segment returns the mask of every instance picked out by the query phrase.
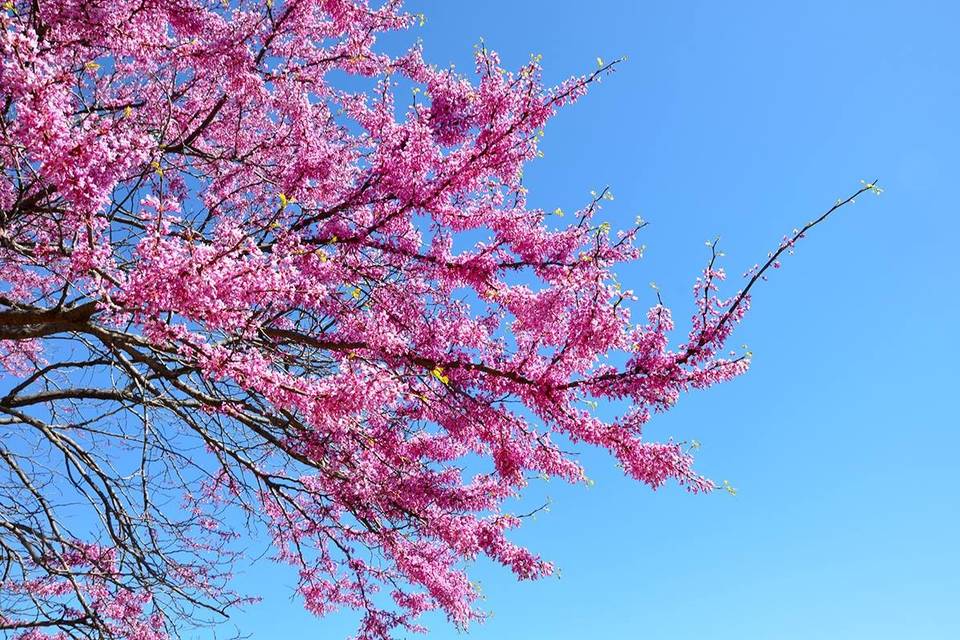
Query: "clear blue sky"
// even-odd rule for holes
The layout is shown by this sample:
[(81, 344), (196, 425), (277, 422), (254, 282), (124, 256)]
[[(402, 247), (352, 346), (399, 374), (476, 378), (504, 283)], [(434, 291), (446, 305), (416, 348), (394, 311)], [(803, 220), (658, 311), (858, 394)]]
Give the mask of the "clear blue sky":
[[(619, 638), (661, 640), (960, 639), (960, 496), (957, 479), (960, 433), (957, 415), (960, 218), (957, 214), (960, 134), (960, 4), (948, 2), (756, 2), (508, 1), (458, 2), (409, 0), (408, 8), (427, 13), (427, 26), (403, 37), (423, 37), (428, 60), (469, 69), (472, 47), (482, 36), (514, 68), (541, 52), (548, 80), (594, 69), (597, 58), (630, 57), (622, 69), (548, 126), (542, 159), (526, 175), (534, 205), (575, 209), (594, 190), (610, 184), (617, 198), (604, 211), (615, 225), (641, 214), (652, 222), (646, 233), (647, 257), (623, 275), (644, 297), (655, 280), (669, 303), (687, 317), (690, 284), (706, 258), (704, 241), (720, 234), (729, 272), (737, 275), (767, 254), (782, 235), (875, 176), (888, 191), (862, 199), (812, 235), (754, 296), (754, 308), (735, 340), (755, 352), (752, 371), (733, 383), (691, 396), (647, 427), (652, 438), (700, 439), (699, 470), (718, 480), (729, 479), (740, 493), (693, 497), (674, 487), (654, 493), (621, 477), (609, 457), (594, 451), (582, 456), (597, 486), (589, 489), (552, 483), (534, 491), (552, 497), (553, 506), (517, 536), (558, 564), (563, 577), (518, 585), (507, 572), (481, 563), (476, 569), (494, 619), (470, 632), (472, 640)], [(266, 601), (235, 620), (255, 638), (345, 638), (353, 628), (351, 615), (316, 621), (287, 597), (295, 577), (264, 565), (241, 582), (262, 592)], [(442, 621), (432, 620), (432, 640), (459, 637)]]

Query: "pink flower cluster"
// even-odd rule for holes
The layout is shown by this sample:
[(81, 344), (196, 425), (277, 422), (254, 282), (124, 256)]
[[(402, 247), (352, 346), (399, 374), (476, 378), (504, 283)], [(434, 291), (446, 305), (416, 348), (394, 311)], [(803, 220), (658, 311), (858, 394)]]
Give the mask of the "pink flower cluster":
[[(566, 443), (584, 443), (610, 450), (627, 474), (655, 489), (672, 479), (694, 492), (715, 488), (693, 470), (691, 457), (680, 443), (647, 441), (642, 430), (653, 413), (671, 408), (683, 392), (729, 380), (747, 370), (748, 358), (725, 355), (724, 344), (749, 305), (745, 294), (725, 299), (717, 291), (724, 272), (712, 263), (693, 288), (697, 306), (687, 338), (676, 344), (670, 311), (658, 304), (637, 322), (628, 303), (637, 298), (614, 283), (613, 268), (640, 255), (636, 227), (613, 234), (598, 219), (602, 197), (562, 219), (528, 207), (521, 172), (537, 156), (540, 131), (559, 107), (574, 102), (610, 66), (551, 88), (543, 86), (536, 58), (515, 73), (501, 67), (497, 54), (480, 47), (471, 73), (429, 65), (418, 46), (395, 58), (375, 50), (377, 34), (415, 23), (393, 0), (375, 7), (362, 0), (210, 1), (202, 0), (16, 0), (0, 13), (0, 88), (7, 103), (0, 153), (8, 170), (0, 180), (0, 207), (9, 212), (0, 229), (0, 276), (8, 302), (52, 309), (60, 297), (96, 303), (96, 313), (65, 333), (119, 336), (200, 372), (209, 390), (192, 398), (201, 411), (248, 434), (250, 467), (277, 484), (259, 486), (254, 507), (232, 482), (231, 458), (212, 441), (207, 448), (221, 475), (189, 501), (198, 516), (230, 503), (266, 519), (280, 561), (296, 566), (305, 607), (320, 616), (345, 606), (362, 612), (359, 639), (385, 639), (396, 629), (418, 630), (418, 614), (438, 608), (460, 627), (483, 617), (462, 563), (485, 555), (526, 580), (551, 574), (552, 565), (508, 540), (508, 532), (522, 521), (505, 506), (537, 474), (583, 483), (585, 475)], [(129, 640), (161, 639), (164, 631), (146, 611), (151, 594), (125, 592), (92, 575), (81, 586), (86, 598)], [(8, 371), (25, 371), (40, 361), (44, 335), (0, 341), (0, 356)], [(36, 592), (65, 589), (63, 580), (4, 585), (5, 589)], [(626, 401), (626, 414), (605, 420), (594, 408), (599, 401)], [(110, 557), (87, 550), (71, 564), (100, 568)], [(199, 521), (211, 533), (220, 526), (214, 518)], [(49, 637), (34, 629), (18, 639)], [(479, 459), (485, 469), (466, 472)]]
[[(46, 599), (61, 598), (69, 604), (63, 604), (60, 613), (67, 629), (71, 620), (83, 619), (89, 610), (95, 610), (105, 624), (101, 631), (105, 637), (121, 638), (125, 640), (166, 640), (168, 636), (163, 617), (156, 611), (148, 611), (153, 597), (146, 591), (133, 591), (117, 586), (118, 571), (115, 562), (113, 549), (73, 540), (70, 547), (56, 558), (46, 558), (46, 562), (57, 566), (63, 577), (53, 577), (15, 582), (0, 583), (0, 593), (5, 591), (10, 597), (24, 594), (30, 597)], [(37, 627), (12, 636), (16, 640), (65, 640), (72, 636), (65, 632), (46, 633)], [(16, 628), (17, 620), (0, 617), (0, 626)]]

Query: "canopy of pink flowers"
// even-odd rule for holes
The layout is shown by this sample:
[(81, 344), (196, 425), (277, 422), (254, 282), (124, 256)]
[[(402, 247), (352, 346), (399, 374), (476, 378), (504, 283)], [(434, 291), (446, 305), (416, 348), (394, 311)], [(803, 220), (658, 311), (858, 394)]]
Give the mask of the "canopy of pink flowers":
[[(0, 182), (0, 276), (8, 305), (43, 309), (93, 303), (82, 327), (70, 329), (155, 350), (197, 371), (212, 389), (196, 410), (242, 428), (251, 403), (298, 428), (255, 445), (257, 468), (304, 487), (288, 502), (263, 489), (252, 491), (281, 561), (297, 568), (302, 602), (319, 616), (346, 606), (362, 612), (359, 639), (387, 638), (397, 628), (417, 629), (418, 614), (437, 608), (460, 627), (482, 616), (463, 561), (486, 555), (525, 580), (551, 574), (551, 564), (508, 540), (507, 532), (522, 522), (504, 506), (536, 475), (583, 483), (584, 471), (560, 444), (583, 443), (608, 449), (628, 475), (656, 489), (672, 478), (692, 491), (711, 490), (680, 443), (646, 441), (642, 430), (652, 413), (670, 408), (684, 391), (725, 381), (746, 371), (748, 359), (724, 355), (723, 343), (747, 307), (747, 298), (720, 299), (715, 286), (724, 274), (711, 264), (696, 286), (697, 309), (685, 338), (671, 338), (675, 320), (663, 305), (637, 315), (612, 275), (616, 266), (639, 257), (638, 226), (620, 229), (596, 221), (603, 195), (562, 217), (527, 206), (522, 170), (537, 154), (542, 129), (558, 109), (579, 99), (612, 65), (553, 87), (543, 86), (537, 59), (516, 71), (503, 70), (496, 54), (478, 46), (475, 67), (466, 73), (425, 63), (419, 46), (392, 58), (375, 47), (377, 34), (416, 23), (394, 1), (375, 6), (348, 0), (231, 1), (193, 0), (47, 0), (9, 3), (0, 14), (0, 84), (4, 113), (0, 152), (6, 172)], [(110, 550), (79, 542), (73, 566), (89, 567), (79, 587), (118, 637), (142, 640), (166, 637), (146, 592), (126, 591), (111, 580)], [(23, 375), (50, 357), (47, 331), (0, 341), (3, 367)], [(202, 514), (248, 495), (233, 483), (229, 459), (209, 443), (210, 458), (223, 465), (217, 482), (197, 488), (191, 503)], [(67, 593), (65, 578), (3, 584), (3, 589), (51, 598)], [(623, 416), (601, 419), (591, 407), (612, 399), (630, 407)], [(57, 629), (34, 629), (19, 640), (47, 637)], [(476, 460), (486, 461), (486, 470), (470, 476)]]

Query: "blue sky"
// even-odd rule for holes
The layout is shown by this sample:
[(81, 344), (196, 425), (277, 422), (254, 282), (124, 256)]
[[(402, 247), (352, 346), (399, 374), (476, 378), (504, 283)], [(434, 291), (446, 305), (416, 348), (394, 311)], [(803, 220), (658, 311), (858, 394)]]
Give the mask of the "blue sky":
[[(738, 487), (738, 495), (691, 496), (673, 486), (655, 493), (622, 477), (608, 455), (587, 450), (582, 457), (596, 485), (590, 489), (551, 483), (534, 491), (552, 498), (552, 507), (516, 535), (562, 568), (562, 578), (519, 584), (504, 570), (481, 563), (475, 568), (495, 617), (469, 634), (475, 640), (618, 638), (665, 640), (954, 639), (960, 637), (956, 605), (960, 590), (960, 492), (955, 481), (960, 434), (956, 408), (960, 220), (958, 210), (960, 81), (959, 4), (944, 2), (746, 2), (508, 1), (460, 2), (407, 0), (409, 9), (427, 14), (427, 26), (403, 37), (422, 37), (428, 60), (469, 69), (473, 44), (482, 37), (513, 68), (540, 52), (548, 81), (594, 69), (596, 60), (628, 55), (628, 63), (547, 127), (544, 158), (531, 166), (525, 177), (535, 207), (577, 209), (594, 190), (610, 185), (617, 198), (604, 211), (616, 228), (640, 214), (653, 223), (646, 231), (647, 258), (623, 271), (624, 282), (652, 300), (651, 280), (682, 318), (690, 314), (690, 286), (707, 257), (704, 241), (720, 235), (729, 273), (739, 275), (776, 245), (780, 237), (858, 187), (860, 179), (878, 178), (886, 193), (862, 198), (808, 238), (754, 297), (754, 307), (735, 340), (754, 351), (753, 369), (738, 381), (684, 398), (672, 413), (655, 418), (646, 431), (653, 438), (698, 439), (700, 472)], [(265, 602), (235, 618), (255, 638), (341, 638), (353, 630), (351, 615), (315, 620), (288, 597), (295, 577), (265, 564), (241, 581), (264, 594)], [(461, 637), (441, 621), (433, 621), (432, 639)]]

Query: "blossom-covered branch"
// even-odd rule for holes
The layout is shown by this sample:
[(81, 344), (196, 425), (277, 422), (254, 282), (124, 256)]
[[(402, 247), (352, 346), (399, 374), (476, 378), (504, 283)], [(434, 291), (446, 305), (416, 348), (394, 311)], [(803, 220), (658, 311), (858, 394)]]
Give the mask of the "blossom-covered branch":
[[(161, 640), (195, 624), (216, 624), (249, 597), (230, 591), (230, 571), (242, 549), (243, 527), (271, 535), (277, 561), (293, 565), (305, 607), (319, 616), (343, 607), (361, 612), (360, 639), (384, 639), (399, 630), (417, 630), (420, 613), (438, 609), (461, 628), (483, 617), (463, 563), (484, 554), (524, 579), (549, 575), (553, 566), (506, 536), (524, 518), (507, 508), (536, 474), (582, 483), (584, 471), (563, 445), (583, 442), (610, 450), (628, 474), (656, 489), (672, 478), (694, 492), (714, 489), (679, 443), (645, 440), (642, 426), (685, 392), (731, 379), (747, 370), (748, 357), (724, 353), (724, 343), (747, 309), (751, 288), (815, 222), (789, 237), (733, 298), (719, 297), (717, 253), (694, 290), (697, 307), (687, 340), (671, 348), (671, 312), (659, 303), (638, 324), (612, 270), (642, 253), (635, 239), (643, 223), (618, 231), (597, 219), (604, 192), (571, 216), (572, 222), (528, 206), (522, 175), (551, 116), (617, 67), (617, 61), (555, 87), (543, 86), (538, 57), (514, 73), (501, 67), (497, 54), (479, 46), (472, 73), (429, 65), (417, 47), (393, 57), (375, 48), (378, 34), (415, 23), (394, 0), (375, 6), (352, 0), (231, 1), (193, 0), (15, 0), (0, 11), (0, 158), (0, 357), (8, 375), (0, 399), (0, 627), (19, 640), (53, 637)], [(604, 400), (625, 400), (631, 409), (618, 418), (602, 420), (592, 408)]]

